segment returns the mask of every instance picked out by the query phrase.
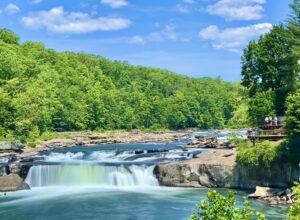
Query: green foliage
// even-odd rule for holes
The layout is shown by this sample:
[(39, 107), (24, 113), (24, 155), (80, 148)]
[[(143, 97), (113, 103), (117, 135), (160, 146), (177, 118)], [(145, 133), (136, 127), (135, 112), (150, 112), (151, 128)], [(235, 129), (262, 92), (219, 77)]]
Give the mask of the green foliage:
[(288, 211), (289, 216), (289, 220), (299, 220), (300, 218), (300, 183), (296, 183), (296, 184), (293, 188), (293, 198), (295, 202), (289, 209), (289, 213)]
[(243, 104), (239, 105), (237, 109), (233, 112), (233, 116), (232, 117), (228, 122), (227, 126), (231, 128), (245, 128), (250, 127), (250, 124), (248, 114), (248, 107), (246, 104), (242, 103)]
[(289, 31), (284, 26), (274, 26), (272, 30), (267, 34), (261, 37), (258, 42), (250, 42), (248, 46), (244, 51), (244, 54), (242, 58), (242, 84), (249, 89), (249, 98), (255, 97), (259, 93), (272, 91), (274, 96), (273, 103), (276, 115), (284, 115), (286, 98), (289, 93), (295, 91), (296, 87), (296, 81), (298, 74), (296, 70), (298, 67), (298, 59), (292, 51), (293, 44), (291, 40)]
[(300, 136), (300, 90), (296, 90), (298, 91), (290, 95), (287, 100), (286, 104), (287, 108), (286, 115), (285, 124), (286, 122), (285, 129), (286, 133), (292, 138), (295, 137)]
[(289, 137), (284, 143), (284, 149), (283, 147), (284, 153), (283, 151), (284, 155), (288, 158), (288, 161), (296, 166), (297, 165), (300, 163), (300, 136), (295, 136), (297, 137)]
[(0, 40), (4, 41), (5, 43), (12, 44), (18, 44), (19, 42), (19, 37), (16, 35), (11, 31), (7, 29), (0, 29)]
[(281, 159), (282, 159), (284, 153), (283, 152), (285, 146), (285, 142), (275, 142), (267, 141), (259, 142), (254, 146), (250, 143), (246, 141), (238, 143), (238, 147), (237, 162), (241, 164), (253, 166), (255, 166), (270, 167), (273, 163), (277, 162)]
[(244, 201), (244, 207), (241, 209), (237, 208), (236, 205), (234, 192), (230, 191), (226, 197), (218, 193), (214, 190), (209, 190), (207, 194), (207, 201), (202, 201), (196, 208), (193, 212), (193, 215), (188, 219), (193, 220), (249, 220), (254, 219), (263, 220), (265, 219), (264, 215), (258, 212), (256, 214), (250, 207), (250, 203), (246, 198)]
[(223, 128), (233, 116), (240, 96), (241, 86), (237, 83), (227, 83), (218, 78), (214, 79), (207, 78), (199, 79), (194, 79), (174, 74), (165, 70), (132, 66), (124, 62), (113, 62), (98, 56), (66, 52), (60, 53), (45, 48), (42, 43), (26, 42), (20, 45), (0, 41), (0, 138), (11, 137), (12, 134), (24, 141), (33, 142), (46, 132), (90, 130), (139, 129), (143, 130), (182, 129), (193, 127), (204, 129)]
[(300, 0), (294, 0), (292, 4), (290, 4), (290, 7), (292, 11), (289, 17), (287, 26), (292, 35), (291, 39), (293, 43), (293, 46), (294, 52), (300, 56)]
[(274, 98), (274, 94), (270, 89), (269, 91), (256, 93), (252, 98), (250, 98), (248, 105), (248, 112), (250, 121), (252, 125), (260, 125), (264, 123), (264, 120), (266, 116), (275, 115), (274, 108), (274, 104), (273, 102)]

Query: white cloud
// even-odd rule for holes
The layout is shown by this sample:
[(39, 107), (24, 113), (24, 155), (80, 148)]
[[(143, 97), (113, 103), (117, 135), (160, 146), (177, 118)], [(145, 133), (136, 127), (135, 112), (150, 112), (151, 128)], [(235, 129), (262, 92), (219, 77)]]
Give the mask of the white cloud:
[(137, 35), (135, 36), (130, 39), (130, 43), (140, 45), (144, 45), (146, 43), (146, 39), (145, 41), (144, 37), (140, 36), (141, 35)]
[(249, 41), (252, 40), (257, 39), (259, 36), (268, 32), (272, 29), (272, 24), (268, 23), (262, 23), (258, 24), (241, 27), (235, 28), (227, 28), (221, 31), (217, 26), (213, 25), (209, 26), (210, 27), (205, 28), (199, 32), (199, 37), (204, 40), (208, 40), (212, 42), (212, 46), (216, 49), (221, 49), (230, 51), (235, 52), (241, 52), (242, 48), (246, 46)]
[(31, 3), (36, 4), (38, 4), (42, 2), (42, 0), (32, 0)]
[(101, 3), (104, 4), (108, 5), (113, 8), (120, 8), (124, 7), (128, 5), (128, 2), (125, 0), (101, 0)]
[(149, 37), (149, 40), (153, 41), (157, 41), (172, 40), (174, 41), (179, 39), (181, 35), (180, 33), (176, 31), (176, 26), (172, 24), (168, 24), (170, 25), (166, 25), (164, 29), (158, 32), (152, 32)]
[(9, 4), (5, 7), (5, 11), (10, 14), (15, 14), (19, 12), (20, 12), (20, 8), (16, 5), (11, 3)]
[(185, 5), (177, 4), (176, 6), (176, 10), (181, 13), (186, 14), (190, 13), (190, 8), (189, 7)]
[(149, 42), (153, 42), (176, 41), (186, 42), (190, 41), (190, 39), (186, 37), (183, 36), (182, 33), (176, 31), (176, 26), (173, 24), (167, 24), (163, 29), (159, 31), (153, 32), (145, 36), (137, 35), (129, 39), (129, 43), (141, 45), (147, 44), (145, 43)]
[(229, 21), (234, 20), (257, 20), (262, 18), (263, 16), (264, 9), (262, 5), (262, 4), (266, 3), (267, 0), (219, 0), (214, 4), (210, 5), (206, 8), (208, 13), (213, 15), (217, 15), (224, 18)]
[(183, 2), (187, 4), (191, 4), (196, 3), (196, 0), (183, 0)]
[(41, 28), (45, 28), (49, 31), (57, 33), (70, 34), (76, 34), (92, 32), (97, 31), (107, 31), (118, 30), (127, 28), (131, 25), (131, 21), (129, 19), (118, 17), (103, 17), (93, 18), (88, 14), (80, 12), (65, 12), (62, 6), (50, 9), (49, 11), (39, 11), (21, 19), (21, 21), (26, 27), (31, 28), (37, 29)]

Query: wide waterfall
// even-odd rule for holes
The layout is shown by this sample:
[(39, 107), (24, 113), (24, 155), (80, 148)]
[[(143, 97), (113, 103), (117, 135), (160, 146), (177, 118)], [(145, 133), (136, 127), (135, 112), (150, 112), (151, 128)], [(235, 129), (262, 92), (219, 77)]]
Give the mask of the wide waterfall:
[(109, 166), (94, 164), (62, 164), (58, 165), (38, 165), (31, 167), (26, 180), (30, 187), (62, 186), (92, 186), (115, 187), (143, 187), (158, 186), (158, 182), (153, 174), (154, 166), (139, 166), (133, 165), (127, 166), (123, 165), (117, 166)]

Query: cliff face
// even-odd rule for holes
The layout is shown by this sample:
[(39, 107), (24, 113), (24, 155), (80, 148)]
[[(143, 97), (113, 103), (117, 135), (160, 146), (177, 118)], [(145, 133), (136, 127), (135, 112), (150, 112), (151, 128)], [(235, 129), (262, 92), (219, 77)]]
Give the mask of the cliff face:
[(291, 186), (295, 180), (298, 180), (300, 176), (300, 171), (298, 167), (293, 167), (288, 164), (282, 164), (268, 168), (269, 169), (263, 168), (238, 165), (235, 161), (236, 157), (236, 152), (233, 150), (214, 150), (212, 151), (207, 151), (199, 155), (199, 157), (188, 161), (170, 163), (170, 164), (157, 165), (154, 171), (156, 176), (161, 184), (161, 185), (172, 186), (197, 187), (218, 187), (244, 189), (255, 189), (256, 186), (264, 186), (280, 188), (286, 188)]

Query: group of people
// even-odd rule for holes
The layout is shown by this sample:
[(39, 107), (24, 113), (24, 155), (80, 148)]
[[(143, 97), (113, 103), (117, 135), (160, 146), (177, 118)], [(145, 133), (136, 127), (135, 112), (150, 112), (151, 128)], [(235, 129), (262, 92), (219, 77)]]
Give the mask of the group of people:
[(273, 120), (272, 116), (266, 116), (265, 119), (265, 125), (278, 125), (278, 119), (276, 115)]

